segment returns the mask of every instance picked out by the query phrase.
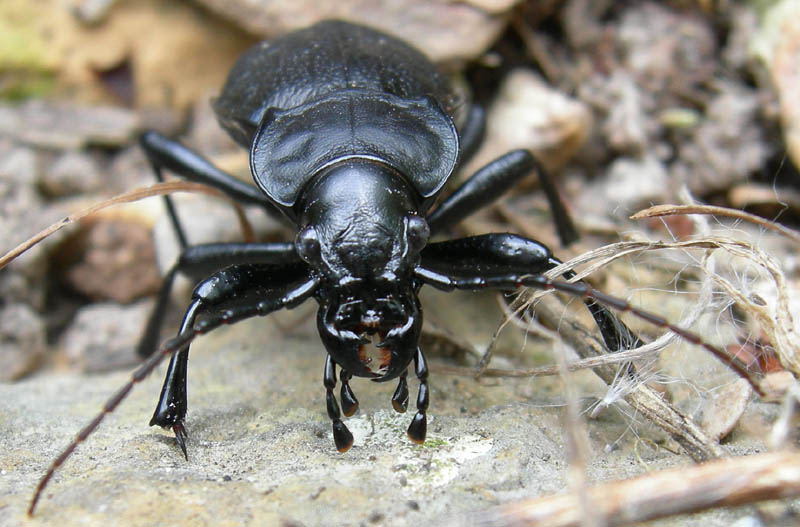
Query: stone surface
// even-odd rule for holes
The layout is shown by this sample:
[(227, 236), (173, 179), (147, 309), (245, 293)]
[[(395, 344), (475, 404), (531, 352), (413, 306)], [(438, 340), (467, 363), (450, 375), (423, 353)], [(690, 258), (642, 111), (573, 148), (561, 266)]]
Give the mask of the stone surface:
[(32, 100), (19, 106), (0, 105), (0, 135), (6, 135), (24, 143), (40, 147), (60, 149), (75, 149), (88, 144), (115, 148), (130, 141), (139, 127), (138, 116), (133, 112), (124, 108), (108, 106), (104, 107), (80, 106), (69, 104), (53, 104), (38, 100)]
[(517, 69), (505, 77), (498, 91), (498, 95), (488, 110), (486, 139), (475, 157), (463, 171), (465, 177), (492, 160), (516, 148), (528, 149), (536, 155), (538, 160), (550, 171), (557, 171), (572, 157), (585, 140), (592, 126), (592, 117), (589, 107), (581, 101), (567, 96), (547, 84), (541, 76), (528, 69)]
[[(45, 226), (49, 218), (56, 219), (51, 210), (46, 210), (41, 197), (36, 188), (36, 182), (40, 171), (38, 158), (33, 150), (0, 138), (0, 247), (0, 252), (4, 253), (25, 240), (27, 236), (33, 234), (33, 225)], [(43, 279), (47, 270), (46, 253), (44, 244), (33, 248), (5, 268), (0, 275), (0, 295), (6, 303), (19, 302), (30, 304), (39, 310), (43, 307), (44, 299)]]
[(112, 301), (126, 303), (154, 294), (158, 291), (161, 281), (156, 264), (150, 229), (147, 225), (134, 221), (105, 218), (81, 222), (79, 232), (65, 241), (56, 257), (59, 265), (54, 271), (69, 288), (94, 301)]
[[(188, 463), (183, 459), (170, 434), (147, 426), (160, 386), (164, 367), (136, 387), (128, 398), (58, 471), (40, 502), (35, 519), (29, 524), (23, 514), (34, 487), (49, 463), (129, 375), (120, 372), (90, 376), (48, 374), (15, 384), (0, 384), (5, 434), (0, 435), (0, 524), (63, 525), (66, 518), (75, 525), (274, 525), (279, 523), (309, 525), (420, 525), (524, 497), (562, 491), (567, 470), (562, 420), (563, 392), (552, 378), (476, 381), (432, 374), (429, 434), (425, 445), (413, 446), (404, 436), (411, 414), (397, 415), (389, 407), (394, 384), (380, 385), (356, 379), (351, 384), (362, 405), (358, 413), (345, 421), (356, 436), (354, 448), (342, 455), (333, 448), (321, 377), (324, 355), (313, 324), (313, 305), (269, 318), (244, 322), (208, 335), (194, 344), (189, 374)], [(650, 447), (662, 434), (638, 423), (635, 434), (630, 433), (630, 419), (612, 409), (586, 424), (593, 454), (589, 468), (590, 481), (627, 477), (651, 470), (689, 463), (688, 458)], [(704, 525), (728, 525), (749, 512), (723, 511), (699, 517)], [(469, 306), (468, 296), (437, 295), (429, 305)], [(741, 454), (764, 446), (742, 436), (733, 448)], [(598, 385), (592, 374), (574, 376), (583, 388)], [(476, 326), (494, 323), (494, 314)], [(418, 383), (410, 381), (412, 395)]]
[(98, 166), (97, 160), (87, 153), (79, 150), (67, 150), (60, 155), (47, 170), (42, 173), (41, 184), (44, 190), (49, 196), (58, 197), (76, 194), (102, 191), (106, 179)]
[(752, 397), (753, 391), (745, 379), (739, 379), (734, 382), (717, 390), (712, 394), (710, 403), (703, 413), (701, 424), (710, 437), (718, 441), (727, 436), (738, 423), (746, 408), (748, 402)]
[(582, 188), (580, 194), (577, 198), (578, 210), (585, 211), (591, 211), (602, 210), (604, 214), (623, 217), (638, 209), (660, 199), (669, 183), (668, 175), (659, 161), (652, 156), (646, 156), (641, 159), (622, 157), (615, 160), (609, 167), (605, 176), (591, 181)]

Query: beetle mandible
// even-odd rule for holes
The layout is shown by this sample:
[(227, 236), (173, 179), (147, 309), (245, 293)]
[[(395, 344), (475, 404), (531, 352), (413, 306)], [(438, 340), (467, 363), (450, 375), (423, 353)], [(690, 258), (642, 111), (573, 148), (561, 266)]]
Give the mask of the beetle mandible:
[[(529, 151), (515, 150), (489, 163), (434, 207), (450, 175), (478, 148), (484, 127), (482, 110), (473, 107), (459, 131), (453, 120), (460, 104), (446, 76), (419, 52), (400, 40), (369, 28), (341, 21), (325, 21), (246, 50), (233, 68), (213, 108), (222, 127), (250, 153), (250, 167), (256, 186), (237, 180), (186, 147), (155, 132), (144, 133), (140, 141), (159, 181), (164, 168), (188, 179), (213, 186), (242, 203), (261, 206), (268, 214), (285, 219), (298, 231), (293, 243), (224, 243), (189, 246), (170, 200), (166, 206), (184, 250), (168, 273), (138, 349), (148, 358), (49, 468), (39, 484), (29, 508), (30, 514), (55, 470), (144, 377), (167, 356), (172, 356), (151, 425), (172, 429), (183, 454), (187, 457), (185, 424), (188, 346), (195, 337), (218, 326), (296, 306), (312, 297), (319, 305), (317, 325), (326, 353), (323, 380), (336, 449), (346, 452), (354, 438), (340, 417), (353, 415), (359, 404), (348, 382), (354, 375), (380, 382), (398, 380), (391, 404), (399, 412), (406, 412), (409, 396), (406, 377), (412, 362), (419, 382), (415, 413), (406, 432), (414, 443), (424, 442), (429, 402), (428, 369), (419, 342), (423, 317), (417, 293), (424, 284), (444, 290), (515, 289), (522, 286), (555, 289), (583, 298), (610, 350), (633, 346), (639, 340), (604, 305), (626, 311), (660, 327), (667, 328), (717, 354), (723, 354), (697, 336), (585, 284), (550, 280), (540, 274), (562, 263), (540, 242), (516, 235), (495, 233), (429, 243), (429, 238), (496, 199), (521, 178), (536, 169), (543, 183), (562, 240), (569, 241), (575, 234), (551, 182)], [(181, 272), (199, 279), (177, 336), (153, 353), (174, 277)], [(340, 407), (335, 394), (337, 365), (340, 370)]]

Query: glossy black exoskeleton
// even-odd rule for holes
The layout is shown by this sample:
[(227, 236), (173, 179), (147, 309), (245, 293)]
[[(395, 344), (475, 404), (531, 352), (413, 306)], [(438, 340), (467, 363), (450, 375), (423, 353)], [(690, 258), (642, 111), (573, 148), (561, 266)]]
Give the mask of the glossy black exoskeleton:
[[(139, 349), (148, 358), (51, 466), (39, 485), (29, 508), (31, 514), (45, 485), (67, 457), (165, 356), (173, 356), (151, 424), (171, 428), (186, 456), (184, 420), (187, 412), (186, 384), (189, 344), (198, 335), (225, 324), (295, 306), (312, 297), (319, 303), (317, 326), (327, 353), (323, 378), (336, 449), (344, 453), (354, 440), (343, 421), (335, 393), (337, 365), (341, 370), (340, 398), (345, 416), (354, 414), (359, 404), (348, 383), (353, 375), (381, 382), (399, 379), (391, 404), (398, 412), (405, 412), (409, 396), (406, 378), (412, 360), (419, 383), (415, 414), (407, 431), (411, 441), (424, 442), (429, 401), (428, 370), (419, 342), (422, 318), (417, 292), (426, 283), (442, 290), (515, 289), (522, 286), (563, 291), (584, 298), (611, 351), (635, 344), (636, 338), (601, 303), (636, 315), (716, 352), (698, 337), (655, 316), (580, 283), (555, 282), (541, 275), (560, 263), (543, 244), (514, 234), (490, 234), (430, 243), (429, 238), (500, 196), (522, 177), (537, 168), (563, 241), (575, 237), (552, 184), (528, 151), (513, 151), (486, 165), (435, 207), (436, 200), (451, 174), (475, 151), (483, 135), (483, 113), (473, 107), (459, 131), (454, 122), (459, 103), (446, 77), (420, 53), (394, 37), (342, 21), (328, 21), (252, 47), (236, 62), (214, 107), (220, 123), (238, 143), (249, 150), (254, 186), (240, 181), (214, 167), (200, 155), (152, 131), (143, 135), (141, 143), (159, 180), (164, 168), (191, 180), (212, 185), (242, 203), (260, 206), (269, 214), (288, 220), (298, 231), (293, 243), (226, 243), (189, 246), (170, 201), (167, 205), (184, 250), (168, 274)], [(200, 278), (178, 334), (152, 355), (173, 280), (178, 272)]]

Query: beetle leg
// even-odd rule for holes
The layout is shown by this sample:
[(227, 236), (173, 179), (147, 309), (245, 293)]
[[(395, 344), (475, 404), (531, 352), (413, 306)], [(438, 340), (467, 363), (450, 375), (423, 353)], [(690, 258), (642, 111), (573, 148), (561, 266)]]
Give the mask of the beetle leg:
[[(175, 434), (176, 440), (188, 462), (188, 456), (185, 443), (187, 435), (184, 425), (184, 421), (187, 410), (187, 371), (189, 348), (188, 344), (172, 355), (157, 406), (151, 419), (150, 426), (158, 425), (164, 428), (171, 428)], [(182, 333), (193, 326), (198, 312), (202, 307), (202, 301), (198, 299), (191, 303), (185, 314), (180, 333)]]
[[(140, 138), (140, 143), (149, 161), (158, 181), (164, 181), (162, 169), (170, 170), (191, 181), (207, 184), (220, 190), (238, 202), (245, 204), (260, 205), (270, 216), (285, 221), (283, 216), (260, 190), (254, 186), (243, 182), (217, 168), (199, 154), (173, 140), (167, 138), (155, 131), (147, 131)], [(189, 246), (170, 197), (164, 196), (169, 216), (182, 247)]]
[[(246, 319), (258, 316), (265, 316), (278, 309), (285, 308), (294, 308), (314, 294), (319, 286), (319, 279), (307, 276), (303, 279), (297, 279), (286, 288), (286, 276), (281, 276), (284, 282), (284, 287), (269, 298), (254, 302), (242, 303), (228, 309), (214, 313), (209, 318), (205, 318), (188, 327), (175, 337), (167, 341), (158, 351), (143, 362), (133, 373), (129, 381), (107, 400), (101, 409), (55, 459), (39, 482), (28, 509), (28, 515), (32, 516), (38, 501), (57, 469), (63, 465), (80, 444), (86, 440), (98, 427), (106, 416), (115, 410), (128, 395), (132, 389), (152, 372), (166, 356), (172, 355), (185, 348), (196, 338), (223, 325), (233, 324)], [(229, 269), (217, 274), (222, 276), (232, 271)], [(251, 269), (251, 276), (257, 274), (258, 269)], [(223, 289), (230, 289), (232, 284), (228, 283)]]
[(340, 410), (333, 391), (336, 385), (336, 374), (335, 369), (336, 365), (330, 355), (327, 355), (325, 364), (323, 381), (326, 389), (326, 402), (328, 415), (332, 422), (333, 436), (336, 447), (339, 452), (343, 453), (349, 450), (353, 443), (353, 435), (341, 420)]
[(401, 413), (406, 413), (409, 397), (409, 393), (407, 383), (407, 371), (405, 371), (400, 375), (398, 385), (392, 397), (392, 405), (396, 412)]
[(340, 371), (341, 383), (342, 383), (341, 388), (340, 395), (342, 402), (342, 410), (345, 416), (348, 417), (352, 416), (358, 409), (359, 403), (349, 384), (349, 380), (352, 378), (352, 374), (343, 369)]
[[(583, 282), (568, 282), (551, 279), (539, 273), (546, 269), (522, 269), (525, 259), (531, 259), (530, 255), (524, 255), (522, 250), (508, 252), (512, 248), (520, 249), (527, 244), (545, 247), (532, 240), (509, 234), (491, 234), (432, 244), (423, 249), (422, 264), (415, 268), (416, 279), (446, 292), (456, 289), (475, 291), (485, 289), (513, 290), (523, 286), (543, 290), (556, 290), (583, 299), (593, 316), (607, 346), (612, 352), (635, 347), (641, 344), (640, 339), (608, 309), (612, 308), (619, 312), (627, 312), (657, 327), (671, 331), (691, 343), (702, 347), (724, 362), (741, 377), (748, 381), (756, 393), (764, 394), (758, 381), (749, 371), (747, 365), (722, 349), (707, 342), (700, 336), (673, 324), (662, 317), (634, 306), (625, 300), (602, 293)], [(463, 259), (459, 257), (459, 251), (472, 247), (471, 257)], [(561, 262), (550, 256), (550, 269)], [(631, 376), (637, 375), (632, 364), (626, 373)], [(492, 255), (500, 261), (487, 261), (486, 257)]]
[(458, 166), (462, 166), (468, 162), (475, 154), (483, 141), (486, 129), (486, 118), (485, 111), (480, 105), (473, 105), (470, 109), (469, 113), (463, 126), (459, 133), (459, 151)]
[(578, 238), (577, 232), (550, 175), (528, 150), (514, 150), (492, 161), (480, 169), (458, 188), (429, 215), (428, 222), (432, 233), (438, 232), (457, 223), (477, 210), (491, 203), (512, 187), (515, 183), (535, 169), (552, 211), (553, 217), (562, 245), (568, 245)]
[[(429, 244), (422, 252), (422, 266), (450, 278), (456, 278), (460, 288), (469, 288), (468, 283), (474, 283), (473, 290), (485, 287), (501, 287), (481, 285), (505, 275), (520, 274), (540, 274), (561, 264), (546, 246), (534, 240), (511, 234), (488, 234)], [(613, 351), (635, 348), (640, 342), (637, 336), (605, 307), (601, 305), (592, 298), (583, 298), (598, 327), (608, 348)], [(493, 347), (490, 347), (478, 367), (479, 372), (488, 365)], [(569, 270), (563, 277), (570, 278), (575, 274)]]
[[(312, 294), (317, 282), (307, 282), (307, 269), (304, 264), (269, 265), (265, 264), (240, 264), (215, 273), (198, 285), (194, 293), (192, 302), (186, 312), (179, 335), (198, 328), (208, 320), (217, 320), (221, 323), (234, 322), (239, 312), (255, 311), (262, 316), (281, 308), (294, 306)], [(159, 399), (150, 424), (172, 429), (184, 456), (188, 459), (185, 441), (187, 436), (184, 424), (187, 408), (187, 372), (189, 344), (180, 349), (172, 356)], [(200, 314), (205, 319), (198, 322)], [(303, 280), (298, 287), (297, 280)]]
[(191, 246), (182, 251), (173, 267), (165, 274), (157, 299), (137, 348), (137, 352), (140, 357), (147, 357), (156, 349), (162, 323), (164, 319), (175, 277), (179, 273), (200, 279), (231, 265), (247, 263), (280, 264), (287, 264), (300, 261), (293, 243), (211, 243)]
[(429, 403), (429, 393), (427, 381), (428, 373), (428, 368), (423, 354), (419, 346), (414, 359), (415, 365), (415, 373), (420, 383), (416, 403), (417, 411), (408, 428), (407, 433), (410, 440), (417, 444), (422, 444), (425, 440), (427, 428), (427, 422), (426, 413)]

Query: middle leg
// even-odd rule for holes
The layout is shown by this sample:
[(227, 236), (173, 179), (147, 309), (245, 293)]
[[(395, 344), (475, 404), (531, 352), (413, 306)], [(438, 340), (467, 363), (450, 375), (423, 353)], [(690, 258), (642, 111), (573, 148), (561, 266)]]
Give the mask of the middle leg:
[(552, 178), (528, 150), (514, 150), (494, 160), (479, 170), (458, 188), (429, 215), (428, 221), (432, 233), (438, 232), (457, 223), (472, 213), (494, 201), (511, 188), (515, 183), (535, 169), (552, 211), (553, 217), (562, 245), (566, 246), (578, 239), (577, 231), (559, 195)]

